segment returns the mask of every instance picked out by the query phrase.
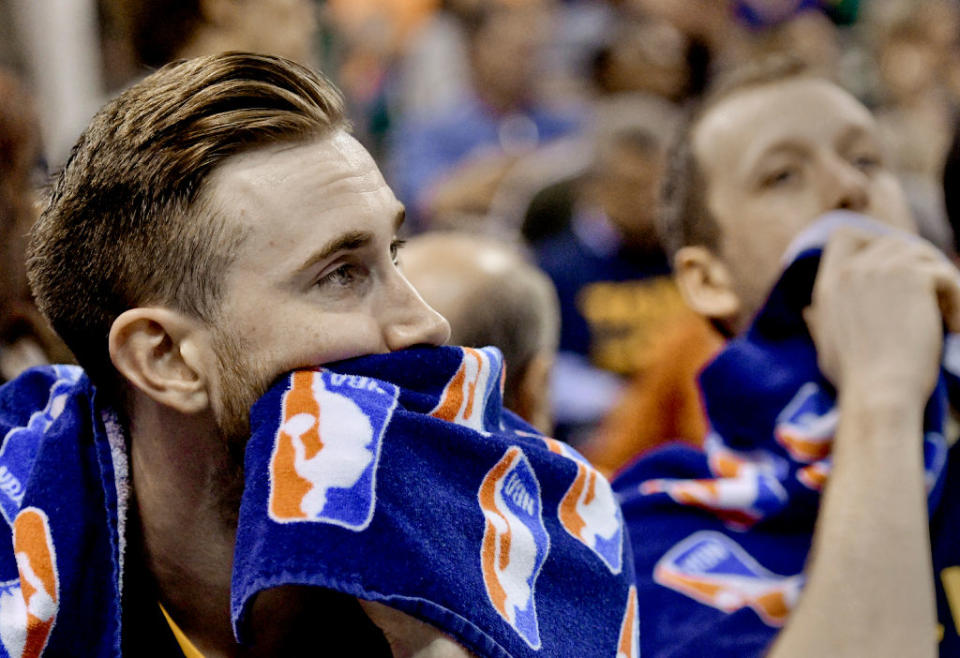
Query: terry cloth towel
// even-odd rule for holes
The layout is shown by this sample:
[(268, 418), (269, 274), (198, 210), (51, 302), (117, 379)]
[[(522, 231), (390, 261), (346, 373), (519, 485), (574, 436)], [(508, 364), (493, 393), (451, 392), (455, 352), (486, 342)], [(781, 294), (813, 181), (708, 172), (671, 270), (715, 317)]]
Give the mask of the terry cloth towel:
[(0, 656), (22, 658), (44, 656), (120, 656), (120, 608), (123, 559), (123, 521), (128, 498), (127, 463), (122, 431), (111, 413), (98, 411), (93, 386), (78, 367), (52, 366), (30, 370), (0, 389), (0, 510), (3, 520), (0, 527), (0, 570)]
[[(822, 487), (829, 475), (831, 444), (838, 418), (834, 390), (818, 370), (814, 346), (800, 312), (809, 304), (823, 244), (837, 225), (856, 225), (875, 231), (885, 230), (869, 220), (847, 213), (832, 213), (799, 237), (788, 252), (786, 269), (748, 331), (732, 341), (700, 375), (700, 386), (711, 429), (702, 452), (676, 443), (640, 459), (613, 482), (623, 508), (636, 560), (641, 628), (641, 653), (645, 656), (762, 656), (799, 598)], [(960, 577), (960, 467), (957, 447), (949, 448), (943, 434), (950, 400), (956, 405), (960, 338), (947, 336), (943, 374), (926, 408), (924, 446), (939, 619), (944, 628), (941, 656), (960, 657), (960, 641), (942, 582)], [(953, 613), (960, 619), (959, 599)]]
[(232, 594), (234, 628), (241, 641), (245, 635), (245, 615), (258, 592), (285, 584), (316, 585), (389, 605), (436, 626), (481, 657), (638, 657), (636, 602), (632, 561), (619, 510), (607, 481), (572, 449), (537, 433), (501, 406), (502, 359), (496, 348), (419, 348), (361, 358), (287, 375), (253, 406), (245, 466), (246, 486), (240, 512)]

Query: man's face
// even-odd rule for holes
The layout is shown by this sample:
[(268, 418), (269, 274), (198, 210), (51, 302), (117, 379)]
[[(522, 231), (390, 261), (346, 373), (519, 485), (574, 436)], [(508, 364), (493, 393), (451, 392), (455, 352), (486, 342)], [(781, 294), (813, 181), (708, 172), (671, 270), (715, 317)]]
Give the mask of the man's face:
[(655, 217), (658, 207), (658, 192), (665, 164), (664, 156), (658, 149), (646, 154), (628, 145), (612, 145), (602, 157), (595, 183), (595, 192), (601, 206), (608, 217), (619, 230), (627, 243), (639, 247), (648, 247), (656, 244)]
[(732, 275), (732, 284), (740, 302), (742, 320), (757, 311), (780, 273), (780, 257), (795, 236), (822, 213), (836, 209), (847, 209), (865, 214), (891, 226), (911, 231), (915, 230), (901, 190), (880, 149), (876, 126), (870, 113), (848, 93), (828, 81), (810, 78), (795, 78), (739, 92), (715, 106), (700, 120), (692, 136), (694, 154), (705, 179), (707, 208), (717, 222), (722, 237), (718, 253)]
[(317, 27), (316, 4), (308, 0), (245, 0), (241, 2), (233, 2), (228, 5), (230, 13), (227, 20), (234, 33), (238, 49), (279, 55), (309, 66), (313, 59), (313, 40)]
[(397, 232), (404, 208), (394, 197), (367, 151), (342, 130), (327, 138), (305, 144), (266, 148), (234, 157), (213, 174), (208, 184), (210, 205), (246, 234), (232, 264), (225, 273), (223, 301), (210, 327), (215, 361), (209, 364), (214, 412), (229, 442), (245, 442), (249, 407), (264, 392), (271, 381), (286, 371), (363, 355), (384, 353), (420, 344), (442, 345), (450, 332), (446, 320), (426, 305), (396, 267)]

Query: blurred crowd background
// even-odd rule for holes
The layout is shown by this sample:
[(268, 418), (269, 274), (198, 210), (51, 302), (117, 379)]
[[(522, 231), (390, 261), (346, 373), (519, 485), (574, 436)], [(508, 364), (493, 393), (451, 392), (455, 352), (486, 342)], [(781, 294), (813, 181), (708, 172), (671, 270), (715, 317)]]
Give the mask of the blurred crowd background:
[[(246, 50), (286, 56), (325, 73), (345, 93), (356, 137), (371, 151), (408, 212), (408, 234), (442, 230), (483, 236), (455, 248), (483, 255), (492, 240), (535, 265), (553, 282), (554, 298), (532, 283), (532, 302), (502, 297), (514, 285), (509, 277), (477, 293), (466, 278), (431, 271), (438, 307), (454, 298), (471, 341), (497, 342), (517, 357), (511, 367), (530, 385), (551, 393), (536, 421), (582, 447), (608, 471), (620, 465), (616, 446), (631, 436), (625, 456), (667, 437), (702, 438), (704, 430), (693, 377), (722, 339), (682, 305), (654, 229), (666, 151), (685, 110), (721, 71), (758, 57), (787, 52), (849, 89), (874, 111), (923, 235), (949, 254), (956, 251), (951, 219), (960, 220), (959, 202), (942, 181), (952, 173), (956, 114), (960, 103), (960, 0), (0, 0), (0, 380), (27, 364), (62, 355), (31, 309), (22, 271), (22, 236), (35, 215), (42, 185), (62, 164), (83, 127), (104, 100), (169, 60), (228, 50)], [(426, 257), (449, 272), (491, 272), (512, 261), (493, 257)], [(530, 321), (529, 308), (560, 321)], [(470, 333), (482, 315), (490, 334)], [(458, 253), (441, 241), (437, 253)], [(430, 279), (419, 285), (429, 298)]]

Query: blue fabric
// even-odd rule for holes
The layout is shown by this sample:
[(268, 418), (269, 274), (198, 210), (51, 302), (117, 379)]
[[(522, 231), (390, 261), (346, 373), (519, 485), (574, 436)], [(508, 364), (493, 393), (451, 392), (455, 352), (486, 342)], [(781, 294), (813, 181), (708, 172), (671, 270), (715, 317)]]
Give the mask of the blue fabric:
[(237, 637), (244, 638), (245, 614), (258, 592), (283, 584), (317, 585), (390, 605), (441, 628), (479, 656), (617, 656), (637, 656), (632, 560), (617, 505), (607, 482), (571, 448), (541, 436), (501, 406), (502, 361), (497, 349), (417, 348), (358, 359), (286, 375), (253, 407), (245, 467), (247, 483), (240, 512), (233, 586), (233, 616)]
[(789, 21), (801, 12), (825, 9), (831, 5), (838, 3), (827, 0), (793, 0), (789, 3), (780, 2), (778, 7), (772, 9), (765, 7), (768, 3), (763, 0), (736, 0), (733, 7), (734, 14), (741, 23), (750, 28), (758, 31), (768, 29)]
[[(638, 655), (636, 601), (631, 556), (619, 510), (608, 483), (571, 448), (540, 436), (501, 407), (501, 357), (495, 349), (427, 348), (361, 359), (285, 376), (254, 408), (234, 573), (233, 612), (237, 631), (242, 638), (244, 610), (260, 590), (285, 583), (318, 585), (389, 604), (440, 627), (480, 656)], [(129, 496), (124, 433), (114, 415), (97, 403), (95, 390), (79, 368), (57, 366), (33, 369), (0, 389), (0, 511), (5, 520), (0, 541), (14, 550), (0, 551), (0, 656), (119, 656), (121, 652), (121, 608), (125, 510)]]
[(5, 523), (0, 524), (0, 544), (11, 548), (0, 552), (0, 655), (13, 657), (45, 655), (120, 656), (120, 600), (122, 563), (121, 522), (126, 489), (126, 461), (121, 432), (109, 437), (108, 426), (116, 426), (113, 417), (96, 411), (94, 390), (86, 376), (76, 367), (54, 366), (30, 370), (0, 389), (0, 434), (4, 435), (0, 455), (0, 507)]
[[(803, 250), (791, 262), (747, 332), (731, 342), (701, 374), (700, 386), (711, 429), (703, 451), (680, 445), (670, 445), (636, 462), (616, 479), (613, 486), (621, 502), (635, 555), (640, 605), (642, 655), (647, 656), (760, 656), (765, 652), (800, 596), (821, 490), (830, 469), (830, 448), (837, 421), (834, 390), (817, 369), (815, 349), (800, 312), (809, 304), (822, 249), (816, 246)], [(948, 336), (944, 372), (926, 408), (924, 445), (939, 620), (944, 627), (941, 656), (960, 656), (960, 643), (941, 580), (942, 569), (960, 564), (960, 454), (956, 445), (949, 450), (943, 434), (949, 402), (957, 403), (957, 377), (948, 355), (958, 347), (957, 336)]]

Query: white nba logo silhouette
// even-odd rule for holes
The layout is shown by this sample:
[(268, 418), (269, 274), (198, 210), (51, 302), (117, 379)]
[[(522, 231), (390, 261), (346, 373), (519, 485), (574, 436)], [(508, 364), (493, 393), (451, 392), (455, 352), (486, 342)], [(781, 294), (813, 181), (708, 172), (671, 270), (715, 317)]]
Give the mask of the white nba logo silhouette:
[[(329, 490), (333, 488), (349, 489), (355, 485), (374, 459), (374, 455), (369, 447), (373, 438), (373, 429), (369, 419), (356, 402), (341, 394), (326, 390), (321, 373), (316, 373), (313, 378), (312, 389), (320, 410), (319, 418), (311, 414), (300, 413), (287, 420), (281, 429), (290, 436), (295, 454), (294, 466), (298, 475), (313, 485), (300, 503), (301, 511), (310, 518), (318, 518), (326, 505)], [(324, 445), (313, 457), (308, 457), (302, 436), (319, 422), (318, 433)]]
[(481, 570), (487, 595), (497, 612), (520, 636), (532, 649), (539, 649), (541, 643), (536, 612), (534, 590), (537, 577), (549, 552), (550, 538), (543, 524), (540, 488), (531, 465), (519, 447), (513, 446), (506, 451), (501, 459), (485, 476), (478, 492), (478, 502), (485, 518), (485, 526), (481, 549)]
[(620, 528), (619, 518), (617, 513), (618, 507), (609, 484), (595, 471), (588, 471), (588, 478), (592, 480), (592, 499), (588, 496), (590, 488), (585, 489), (576, 504), (576, 509), (584, 524), (581, 537), (591, 546), (595, 546), (597, 537), (608, 540), (613, 538)]
[[(13, 542), (16, 563), (19, 571), (19, 579), (0, 584), (0, 642), (8, 655), (14, 658), (33, 658), (42, 654), (58, 611), (58, 579), (55, 555), (46, 514), (38, 508), (26, 507), (18, 514), (13, 527)], [(25, 595), (24, 586), (29, 593)]]
[(504, 611), (510, 623), (515, 623), (515, 611), (527, 608), (531, 598), (531, 590), (528, 580), (536, 569), (537, 546), (532, 533), (527, 526), (509, 507), (504, 500), (505, 496), (511, 496), (520, 507), (529, 496), (517, 478), (514, 471), (510, 471), (507, 477), (496, 485), (495, 497), (497, 510), (500, 514), (487, 513), (486, 516), (496, 530), (498, 536), (510, 536), (507, 549), (508, 555), (505, 566), (502, 555), (495, 563), (495, 570), (506, 595)]
[(57, 604), (33, 569), (27, 554), (20, 552), (15, 555), (18, 568), (23, 578), (35, 589), (28, 602), (24, 601), (23, 593), (18, 581), (14, 581), (0, 595), (0, 640), (10, 656), (17, 657), (23, 656), (27, 638), (28, 614), (34, 617), (41, 622), (49, 622), (57, 611)]
[[(618, 505), (608, 481), (577, 452), (565, 444), (550, 438), (543, 438), (549, 451), (563, 456), (576, 463), (578, 471), (575, 479), (563, 497), (558, 507), (558, 516), (565, 530), (592, 550), (605, 562), (612, 573), (619, 573), (622, 568), (622, 533), (621, 521)], [(607, 543), (616, 540), (614, 545), (601, 545), (600, 539)]]

